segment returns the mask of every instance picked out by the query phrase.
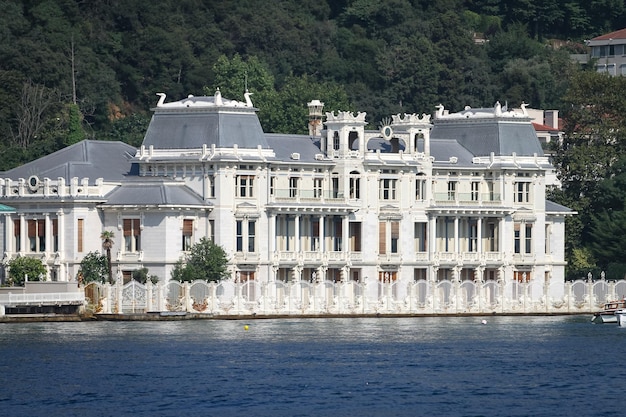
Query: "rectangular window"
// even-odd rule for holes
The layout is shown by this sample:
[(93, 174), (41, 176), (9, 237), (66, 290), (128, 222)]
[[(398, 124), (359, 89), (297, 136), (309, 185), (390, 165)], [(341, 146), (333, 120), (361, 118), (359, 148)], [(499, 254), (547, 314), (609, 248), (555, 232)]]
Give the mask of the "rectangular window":
[(448, 201), (455, 201), (456, 199), (457, 182), (455, 181), (448, 181), (448, 185), (447, 183), (448, 189)]
[(349, 186), (350, 198), (353, 199), (360, 199), (360, 178), (355, 176), (351, 176), (349, 180)]
[(422, 179), (418, 178), (415, 181), (415, 198), (417, 201), (421, 201), (425, 199), (425, 187), (426, 181)]
[(349, 228), (350, 250), (352, 252), (361, 252), (361, 222), (349, 222)]
[(487, 251), (494, 252), (498, 251), (498, 236), (497, 223), (493, 222), (487, 222)]
[(517, 203), (528, 203), (530, 200), (530, 182), (516, 182), (514, 186), (515, 186), (514, 201)]
[(297, 196), (298, 190), (298, 186), (299, 178), (295, 177), (290, 177), (289, 180), (289, 197), (292, 198), (296, 198)]
[(333, 221), (333, 251), (342, 251), (342, 221), (340, 217), (335, 217)]
[(18, 252), (22, 251), (21, 244), (21, 223), (20, 219), (18, 219), (13, 221), (14, 229), (14, 250)]
[(253, 220), (249, 220), (248, 223), (248, 252), (255, 252), (255, 246), (256, 226), (256, 222)]
[(321, 178), (315, 178), (313, 179), (313, 183), (314, 191), (313, 189), (314, 198), (320, 198), (322, 197), (323, 183), (323, 179)]
[(51, 220), (52, 230), (52, 240), (53, 250), (54, 252), (58, 252), (59, 248), (58, 229), (58, 219), (53, 219)]
[(391, 246), (391, 253), (398, 253), (399, 249), (399, 228), (400, 222), (398, 221), (392, 221), (390, 222), (391, 230), (391, 238), (390, 242)]
[(527, 254), (531, 254), (532, 252), (532, 224), (526, 224), (525, 229), (525, 253)]
[(468, 248), (469, 252), (477, 252), (478, 248), (478, 228), (476, 219), (469, 219), (468, 222)]
[(210, 240), (213, 242), (215, 242), (215, 221), (213, 220), (209, 220), (210, 234)]
[(415, 252), (427, 252), (427, 222), (417, 222), (414, 225)]
[(193, 243), (193, 223), (194, 223), (192, 219), (183, 219), (182, 242), (182, 251), (189, 251)]
[(211, 175), (209, 178), (210, 184), (210, 197), (214, 198), (215, 196), (215, 175)]
[(514, 253), (517, 254), (521, 253), (521, 224), (519, 223), (515, 223), (514, 226)]
[(238, 175), (236, 178), (236, 197), (253, 197), (254, 195), (253, 191), (254, 187), (254, 175)]
[(340, 148), (340, 140), (338, 132), (335, 131), (333, 135), (333, 150), (339, 150)]
[(45, 252), (45, 242), (46, 238), (45, 233), (45, 220), (27, 220), (27, 226), (29, 249), (30, 252)]
[(339, 198), (339, 178), (335, 176), (334, 175), (331, 179), (332, 185), (332, 198)]
[(238, 252), (242, 252), (243, 250), (243, 221), (237, 219), (236, 224), (236, 251)]
[(426, 281), (427, 279), (427, 269), (423, 268), (415, 268), (414, 271), (414, 280), (415, 282), (420, 281)]
[(276, 177), (272, 176), (271, 178), (270, 176), (270, 195), (272, 195), (272, 197), (275, 193), (275, 187)]
[(77, 250), (79, 253), (84, 251), (83, 240), (84, 242), (84, 219), (78, 219), (77, 222)]
[(315, 220), (311, 221), (311, 249), (312, 251), (316, 251), (320, 250), (320, 239), (319, 232), (320, 234), (319, 224), (320, 224), (318, 220)]
[(392, 179), (380, 179), (380, 200), (396, 200), (396, 181), (398, 180)]
[(471, 184), (471, 201), (477, 201), (479, 200), (479, 196), (480, 182), (476, 181), (472, 181)]
[(379, 254), (386, 254), (386, 222), (384, 221), (380, 221), (379, 224)]
[(125, 251), (128, 252), (138, 252), (141, 250), (140, 243), (140, 219), (123, 219), (123, 228)]

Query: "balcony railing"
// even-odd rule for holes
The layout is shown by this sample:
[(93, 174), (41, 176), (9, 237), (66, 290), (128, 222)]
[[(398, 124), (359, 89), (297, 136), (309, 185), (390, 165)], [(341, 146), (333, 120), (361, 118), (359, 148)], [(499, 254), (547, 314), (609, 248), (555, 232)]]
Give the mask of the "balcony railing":
[(434, 193), (434, 199), (437, 205), (469, 205), (492, 204), (501, 204), (501, 198), (500, 194), (490, 193), (469, 193), (447, 192), (442, 193)]
[(274, 202), (287, 202), (291, 203), (306, 202), (313, 202), (344, 201), (345, 197), (343, 192), (329, 190), (293, 189), (274, 189), (270, 199)]

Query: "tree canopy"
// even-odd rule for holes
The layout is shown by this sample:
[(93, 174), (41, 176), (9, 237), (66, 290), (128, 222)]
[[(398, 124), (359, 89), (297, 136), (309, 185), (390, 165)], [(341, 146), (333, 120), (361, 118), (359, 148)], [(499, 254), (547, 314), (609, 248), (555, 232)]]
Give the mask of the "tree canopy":
[[(570, 63), (547, 41), (558, 38), (567, 48), (584, 49), (583, 40), (626, 26), (626, 13), (622, 0), (527, 0), (515, 3), (486, 0), (395, 0), (382, 2), (369, 0), (241, 1), (194, 0), (133, 1), (81, 2), (62, 0), (0, 0), (0, 131), (1, 171), (32, 160), (85, 138), (123, 141), (139, 147), (159, 91), (174, 99), (215, 91), (219, 87), (226, 98), (241, 99), (246, 86), (252, 94), (264, 131), (280, 133), (306, 132), (306, 101), (315, 98), (325, 102), (327, 111), (348, 110), (367, 111), (369, 124), (376, 127), (383, 118), (396, 113), (431, 113), (436, 105), (443, 102), (449, 109), (490, 106), (497, 101), (517, 104), (523, 100), (536, 108), (561, 108), (561, 97), (566, 87)], [(487, 40), (484, 44), (474, 42), (475, 35)]]
[(173, 280), (184, 282), (189, 282), (197, 280), (212, 281), (218, 281), (226, 278), (228, 273), (227, 269), (228, 259), (226, 253), (221, 246), (214, 243), (209, 239), (205, 238), (201, 238), (199, 242), (193, 245), (185, 258), (178, 261), (173, 270), (171, 275)]
[(30, 281), (40, 281), (43, 276), (45, 278), (46, 270), (41, 260), (39, 259), (28, 257), (17, 257), (8, 262), (9, 272), (9, 278), (8, 283), (11, 285), (23, 286), (27, 278)]

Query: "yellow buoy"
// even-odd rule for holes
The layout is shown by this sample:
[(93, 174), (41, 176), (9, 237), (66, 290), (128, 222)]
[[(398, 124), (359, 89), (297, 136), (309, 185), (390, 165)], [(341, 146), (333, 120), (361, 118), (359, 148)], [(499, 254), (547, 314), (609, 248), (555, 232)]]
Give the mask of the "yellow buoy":
[(244, 330), (247, 330), (245, 331), (249, 330), (249, 326), (248, 325), (244, 325)]

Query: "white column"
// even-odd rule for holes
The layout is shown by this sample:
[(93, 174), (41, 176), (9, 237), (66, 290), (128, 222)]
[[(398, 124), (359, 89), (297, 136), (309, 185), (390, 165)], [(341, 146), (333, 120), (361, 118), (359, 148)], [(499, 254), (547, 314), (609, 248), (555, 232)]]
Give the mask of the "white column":
[(477, 252), (481, 255), (483, 250), (482, 239), (482, 217), (478, 217), (477, 220)]
[(342, 248), (344, 253), (348, 253), (349, 251), (349, 226), (348, 217), (347, 215), (342, 217), (342, 243), (343, 247)]
[(21, 252), (26, 251), (27, 229), (27, 223), (25, 219), (23, 214), (20, 214), (20, 248), (16, 248), (16, 252)]
[(269, 250), (269, 254), (268, 259), (272, 258), (274, 253), (276, 250), (276, 214), (271, 212), (269, 219), (268, 241)]
[(320, 215), (319, 224), (319, 251), (323, 253), (325, 250), (325, 217), (324, 215)]
[(436, 216), (429, 216), (428, 223), (428, 234), (427, 238), (429, 257), (432, 260), (434, 256), (433, 256), (436, 251), (437, 244), (436, 239)]
[(300, 222), (301, 216), (298, 214), (299, 215), (295, 215), (295, 219), (294, 223), (295, 223), (294, 237), (295, 243), (294, 248), (296, 253), (299, 253), (301, 249), (300, 238)]
[(454, 243), (455, 253), (458, 254), (460, 250), (460, 242), (459, 235), (460, 237), (459, 230), (459, 217), (455, 215), (454, 222)]

